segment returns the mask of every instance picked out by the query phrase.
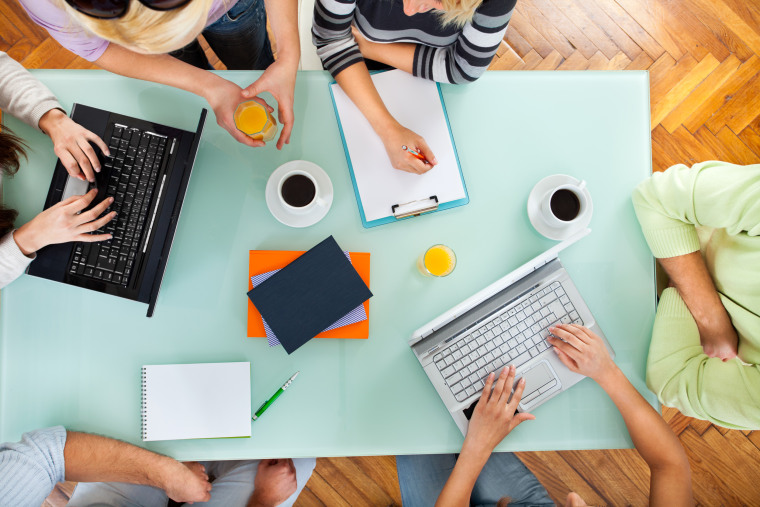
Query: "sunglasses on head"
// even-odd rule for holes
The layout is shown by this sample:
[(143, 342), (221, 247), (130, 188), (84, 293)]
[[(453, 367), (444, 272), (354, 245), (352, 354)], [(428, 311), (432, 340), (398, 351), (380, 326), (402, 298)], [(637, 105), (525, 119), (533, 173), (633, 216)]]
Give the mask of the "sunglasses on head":
[[(114, 19), (119, 18), (125, 15), (129, 7), (130, 0), (66, 0), (67, 4), (82, 13), (91, 17), (99, 19)], [(145, 6), (151, 9), (159, 11), (166, 11), (175, 9), (186, 5), (191, 0), (138, 0)]]

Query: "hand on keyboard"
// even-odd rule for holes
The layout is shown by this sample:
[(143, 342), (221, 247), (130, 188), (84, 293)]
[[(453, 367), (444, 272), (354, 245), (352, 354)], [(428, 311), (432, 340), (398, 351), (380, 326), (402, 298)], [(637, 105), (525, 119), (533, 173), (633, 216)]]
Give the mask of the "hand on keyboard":
[(25, 224), (14, 233), (14, 239), (23, 253), (29, 255), (47, 245), (74, 241), (87, 242), (103, 241), (111, 238), (111, 234), (89, 234), (104, 226), (113, 219), (117, 213), (113, 212), (100, 216), (113, 201), (109, 197), (91, 209), (83, 212), (95, 198), (98, 192), (93, 189), (83, 196), (73, 196), (52, 206), (39, 214), (29, 222)]
[(100, 137), (75, 122), (59, 109), (51, 109), (40, 118), (39, 126), (52, 140), (55, 153), (59, 158), (69, 174), (73, 177), (83, 180), (94, 181), (95, 173), (101, 171), (101, 164), (95, 151), (90, 143), (95, 144), (106, 156), (110, 153), (108, 147)]
[(488, 376), (482, 393), (469, 424), (468, 430), (462, 450), (462, 454), (473, 453), (482, 458), (487, 459), (493, 449), (517, 426), (524, 421), (535, 419), (533, 415), (526, 413), (515, 414), (525, 386), (525, 382), (522, 378), (518, 383), (510, 400), (511, 388), (514, 384), (515, 372), (515, 366), (510, 366), (502, 369), (500, 374), (494, 385), (495, 376), (493, 372)]
[(597, 381), (616, 368), (615, 364), (611, 358), (601, 338), (587, 328), (579, 325), (571, 324), (559, 324), (554, 327), (550, 327), (549, 331), (554, 335), (547, 339), (552, 346), (562, 362), (572, 371), (589, 377)]

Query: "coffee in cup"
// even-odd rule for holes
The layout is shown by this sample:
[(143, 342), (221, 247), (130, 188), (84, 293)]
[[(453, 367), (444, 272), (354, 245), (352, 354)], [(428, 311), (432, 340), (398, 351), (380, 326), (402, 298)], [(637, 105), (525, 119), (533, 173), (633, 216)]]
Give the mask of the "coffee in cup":
[(294, 213), (305, 213), (312, 209), (313, 207), (325, 203), (319, 196), (319, 188), (317, 182), (312, 175), (307, 172), (300, 170), (293, 170), (286, 173), (280, 180), (278, 188), (278, 197), (285, 208)]
[(581, 181), (578, 185), (572, 184), (567, 184), (561, 185), (550, 190), (545, 194), (541, 204), (541, 214), (545, 222), (550, 226), (556, 228), (563, 228), (575, 224), (585, 214), (588, 205), (585, 190), (585, 181)]

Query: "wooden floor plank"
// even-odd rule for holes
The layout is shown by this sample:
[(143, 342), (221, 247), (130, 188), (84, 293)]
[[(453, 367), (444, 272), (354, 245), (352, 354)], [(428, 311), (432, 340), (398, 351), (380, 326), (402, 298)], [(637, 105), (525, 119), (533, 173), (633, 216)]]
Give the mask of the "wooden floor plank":
[(716, 133), (722, 126), (727, 125), (735, 132), (741, 132), (749, 123), (754, 118), (746, 113), (749, 111), (756, 111), (760, 110), (760, 73), (751, 79), (714, 114), (710, 118), (705, 124), (712, 132)]
[[(550, 54), (557, 51), (551, 43), (540, 33), (536, 29), (525, 15), (516, 9), (515, 13), (510, 21), (508, 32), (514, 27), (522, 36), (541, 56), (545, 58)], [(518, 6), (520, 5), (518, 1)]]
[(534, 68), (534, 70), (555, 70), (564, 60), (561, 54), (556, 51), (552, 51), (549, 55), (545, 57), (541, 63)]
[[(582, 9), (578, 9), (574, 0), (551, 0), (547, 3), (554, 5), (556, 10), (562, 13), (593, 47), (602, 52), (608, 59), (612, 59), (620, 50), (616, 43), (612, 41), (604, 31), (592, 20), (586, 14)], [(573, 42), (572, 38), (568, 39)]]
[(692, 12), (691, 4), (687, 4), (682, 1), (662, 0), (656, 0), (661, 6), (666, 17), (663, 21), (670, 27), (671, 31), (675, 30), (688, 46), (687, 49), (698, 61), (710, 54), (721, 62), (730, 55), (731, 51), (724, 43), (701, 19)]
[(564, 460), (588, 482), (597, 486), (597, 492), (601, 485), (615, 485), (604, 489), (604, 495), (605, 503), (609, 505), (643, 505), (647, 503), (648, 494), (641, 491), (622, 469), (611, 458), (609, 453), (593, 453), (574, 451), (560, 451)]
[(721, 85), (712, 92), (703, 102), (700, 106), (695, 109), (683, 123), (683, 124), (690, 132), (695, 133), (719, 108), (729, 100), (732, 95), (738, 92), (755, 76), (760, 72), (760, 57), (753, 55), (754, 56), (745, 62)]
[[(324, 477), (319, 470), (323, 458), (317, 458), (317, 467), (305, 487), (312, 494), (304, 498), (304, 502), (312, 502), (308, 504), (301, 505), (301, 494), (296, 501), (294, 507), (306, 507), (310, 505), (315, 505), (314, 500), (311, 496), (315, 497), (320, 502), (326, 506), (331, 507), (351, 507), (351, 504), (332, 486), (330, 481), (333, 480), (330, 476)], [(335, 486), (342, 490), (342, 482), (334, 482)]]
[(525, 452), (517, 454), (518, 458), (528, 467), (546, 488), (555, 503), (563, 506), (567, 495), (571, 490), (577, 493), (590, 505), (602, 505), (606, 502), (589, 483), (563, 459), (560, 453), (554, 452)]
[(664, 17), (663, 7), (658, 4), (651, 2), (642, 3), (636, 0), (615, 0), (640, 26), (646, 27), (646, 30), (657, 43), (669, 53), (674, 59), (679, 60), (687, 53), (683, 46), (683, 42), (680, 42), (673, 37), (665, 23), (659, 21)]
[(594, 3), (600, 8), (634, 41), (654, 60), (658, 59), (665, 53), (665, 49), (632, 17), (618, 4), (616, 0), (586, 0), (589, 2)]
[(510, 25), (510, 26), (506, 34), (506, 40), (509, 46), (521, 57), (523, 57), (531, 51), (536, 51), (540, 55), (537, 50), (533, 47), (531, 43), (526, 40), (514, 26)]
[(714, 90), (722, 86), (737, 70), (742, 62), (732, 54), (718, 65), (718, 67), (705, 78), (705, 80), (694, 88), (685, 100), (684, 100), (668, 113), (661, 123), (671, 133), (685, 122), (693, 112), (711, 96)]
[(739, 137), (746, 146), (754, 153), (760, 158), (760, 135), (750, 127), (746, 127), (739, 135)]
[(693, 4), (701, 8), (713, 18), (721, 20), (733, 32), (756, 54), (760, 54), (760, 34), (758, 31), (758, 25), (750, 26), (725, 3), (721, 0), (691, 0)]
[(588, 61), (581, 53), (576, 51), (566, 58), (564, 62), (557, 67), (557, 70), (585, 70), (588, 66)]
[(654, 62), (652, 58), (645, 52), (642, 51), (626, 68), (626, 70), (645, 70), (649, 68)]
[(396, 466), (396, 461), (395, 456), (375, 456), (371, 457), (355, 457), (350, 459), (369, 477), (390, 497), (391, 501), (388, 505), (401, 505), (401, 495)]
[(692, 91), (708, 77), (712, 71), (716, 69), (721, 63), (709, 53), (692, 68), (661, 97), (653, 97), (652, 117), (651, 121), (652, 125), (657, 125), (682, 102), (690, 95)]
[(720, 140), (727, 148), (731, 152), (733, 160), (735, 160), (737, 164), (751, 164), (760, 162), (757, 157), (736, 135), (728, 126), (724, 126), (716, 135), (716, 138)]
[(555, 49), (566, 58), (567, 58), (575, 52), (575, 48), (559, 30), (553, 26), (538, 8), (531, 2), (518, 2), (515, 9), (515, 13), (520, 17), (524, 17), (529, 24)]
[[(606, 34), (613, 44), (625, 53), (629, 59), (634, 60), (644, 51), (618, 24), (617, 20), (613, 20), (609, 16), (595, 1), (585, 0), (573, 0), (574, 7), (568, 9), (578, 9), (584, 12), (590, 21)], [(595, 38), (591, 39), (596, 42)]]

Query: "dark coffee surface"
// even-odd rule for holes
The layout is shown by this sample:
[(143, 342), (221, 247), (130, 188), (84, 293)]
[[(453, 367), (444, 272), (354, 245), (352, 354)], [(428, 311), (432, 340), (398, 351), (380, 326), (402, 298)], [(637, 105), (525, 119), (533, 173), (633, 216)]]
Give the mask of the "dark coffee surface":
[(287, 178), (283, 183), (281, 190), (282, 197), (287, 204), (294, 207), (303, 207), (311, 203), (315, 196), (316, 190), (315, 186), (311, 179), (301, 174), (296, 174)]
[(580, 210), (580, 201), (576, 194), (570, 190), (566, 189), (560, 189), (552, 195), (550, 202), (550, 206), (553, 214), (559, 219), (563, 221), (571, 221), (577, 217)]

